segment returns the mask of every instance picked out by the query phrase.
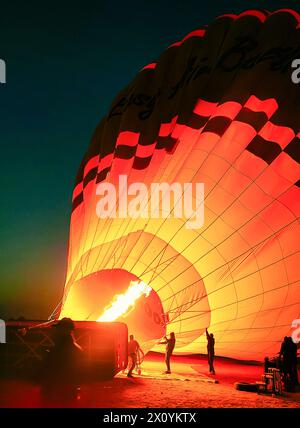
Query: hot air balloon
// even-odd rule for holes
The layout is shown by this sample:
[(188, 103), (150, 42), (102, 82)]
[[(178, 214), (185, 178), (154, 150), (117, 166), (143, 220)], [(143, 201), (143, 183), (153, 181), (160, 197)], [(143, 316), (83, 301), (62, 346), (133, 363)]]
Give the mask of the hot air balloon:
[[(206, 327), (216, 335), (216, 354), (235, 358), (260, 360), (266, 355), (278, 352), (279, 343), (290, 330), (292, 321), (300, 317), (300, 231), (299, 224), (300, 202), (300, 86), (292, 81), (292, 62), (300, 56), (300, 15), (292, 10), (279, 10), (271, 13), (257, 10), (250, 10), (238, 15), (230, 14), (219, 17), (208, 26), (195, 30), (163, 52), (158, 61), (145, 66), (134, 79), (114, 100), (109, 111), (96, 128), (77, 175), (73, 196), (66, 282), (60, 317), (67, 316), (77, 320), (110, 320), (114, 318), (127, 323), (128, 327), (145, 349), (162, 350), (156, 343), (166, 332), (176, 332), (176, 353), (205, 352), (206, 343), (205, 332)], [(189, 210), (184, 204), (184, 195), (190, 190)], [(121, 305), (124, 310), (112, 316), (113, 310)], [(153, 200), (153, 188), (162, 198)], [(168, 184), (170, 192), (163, 192)]]

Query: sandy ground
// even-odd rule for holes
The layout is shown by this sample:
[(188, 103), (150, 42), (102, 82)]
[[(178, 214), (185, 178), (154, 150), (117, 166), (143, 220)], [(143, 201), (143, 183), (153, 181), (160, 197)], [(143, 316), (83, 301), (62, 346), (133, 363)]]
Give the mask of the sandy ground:
[(234, 388), (235, 381), (244, 381), (251, 382), (260, 379), (263, 368), (258, 365), (248, 365), (221, 359), (217, 359), (215, 364), (216, 376), (210, 376), (207, 372), (207, 363), (203, 357), (173, 357), (171, 375), (162, 374), (164, 369), (163, 356), (150, 354), (143, 363), (141, 376), (136, 375), (134, 379), (127, 378), (125, 373), (118, 374), (113, 380), (83, 384), (77, 398), (67, 400), (63, 393), (58, 392), (56, 401), (42, 398), (39, 386), (19, 381), (0, 381), (0, 407), (60, 407), (133, 408), (138, 407), (189, 408), (225, 408), (232, 407), (247, 408), (280, 408), (284, 407), (295, 408), (300, 408), (300, 392), (294, 393), (286, 393), (280, 397), (239, 391)]

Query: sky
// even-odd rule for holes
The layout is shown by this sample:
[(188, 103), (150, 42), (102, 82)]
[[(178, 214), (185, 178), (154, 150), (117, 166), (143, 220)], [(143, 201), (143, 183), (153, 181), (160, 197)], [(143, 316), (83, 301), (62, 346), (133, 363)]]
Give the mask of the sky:
[(94, 129), (119, 91), (130, 82), (142, 67), (156, 59), (163, 50), (189, 32), (211, 22), (214, 17), (227, 12), (239, 12), (251, 8), (264, 8), (270, 10), (287, 7), (294, 7), (299, 11), (298, 1), (226, 0), (201, 1), (197, 0), (173, 1), (75, 1), (69, 2), (7, 2), (1, 4), (0, 37), (0, 59), (5, 60), (7, 69), (7, 83), (0, 86), (0, 319), (23, 316), (33, 319), (46, 319), (62, 298), (65, 276), (72, 189), (77, 169), (88, 145)]

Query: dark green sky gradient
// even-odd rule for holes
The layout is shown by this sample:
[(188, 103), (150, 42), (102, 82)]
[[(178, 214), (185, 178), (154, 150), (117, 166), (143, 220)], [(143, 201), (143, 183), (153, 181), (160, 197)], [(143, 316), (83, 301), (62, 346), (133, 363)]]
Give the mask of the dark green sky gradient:
[(7, 62), (7, 84), (0, 86), (0, 180), (1, 185), (0, 214), (0, 318), (16, 317), (20, 315), (36, 318), (47, 317), (60, 298), (63, 290), (72, 188), (77, 169), (97, 123), (106, 112), (115, 95), (132, 79), (141, 67), (157, 58), (163, 50), (192, 30), (208, 23), (216, 16), (228, 12), (239, 12), (248, 8), (263, 7), (271, 10), (283, 7), (297, 7), (298, 1), (211, 0), (206, 2), (198, 0), (180, 1), (138, 1), (98, 2), (78, 1), (60, 3), (31, 2), (17, 2), (1, 4), (0, 35), (0, 57)]

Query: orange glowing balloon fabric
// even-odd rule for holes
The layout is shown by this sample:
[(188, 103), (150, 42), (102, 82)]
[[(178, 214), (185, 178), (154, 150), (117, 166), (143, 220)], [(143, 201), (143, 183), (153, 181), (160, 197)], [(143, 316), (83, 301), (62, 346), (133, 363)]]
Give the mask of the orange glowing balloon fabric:
[[(271, 13), (252, 10), (238, 15), (227, 15), (217, 18), (208, 26), (193, 32), (167, 49), (158, 60), (143, 68), (133, 81), (115, 99), (108, 114), (98, 125), (79, 169), (73, 194), (67, 278), (61, 316), (69, 316), (75, 319), (96, 320), (117, 295), (126, 293), (131, 281), (142, 281), (152, 289), (148, 296), (142, 295), (125, 319), (131, 333), (148, 349), (168, 330), (176, 333), (176, 352), (206, 352), (205, 327), (215, 334), (216, 354), (243, 359), (258, 359), (277, 353), (282, 338), (291, 332), (291, 322), (300, 316), (300, 229), (299, 224), (300, 202), (300, 85), (292, 81), (292, 62), (300, 53), (300, 17), (295, 11), (283, 10)], [(162, 214), (151, 217), (150, 202), (152, 184), (176, 184), (174, 191), (179, 192), (181, 203), (185, 183), (204, 183), (204, 199), (195, 193), (192, 197), (194, 212), (204, 206), (204, 220), (195, 227), (190, 223), (193, 211), (185, 211), (183, 216), (164, 216), (166, 211), (154, 204), (154, 212)], [(115, 189), (113, 196), (105, 201), (112, 215), (105, 218), (98, 214), (104, 207), (103, 192)], [(135, 213), (143, 206), (142, 215), (128, 215), (127, 206)], [(177, 206), (171, 204), (171, 213), (177, 212)], [(137, 183), (143, 184), (137, 197)]]

